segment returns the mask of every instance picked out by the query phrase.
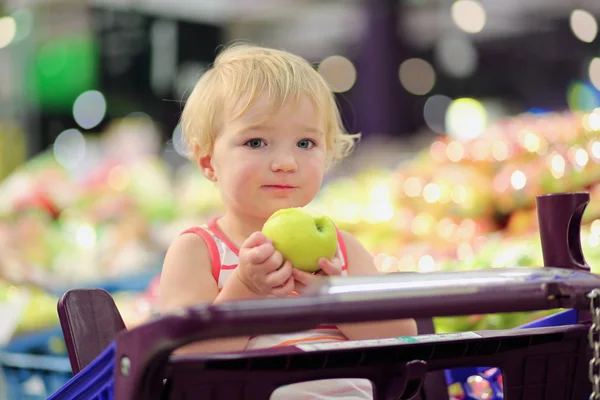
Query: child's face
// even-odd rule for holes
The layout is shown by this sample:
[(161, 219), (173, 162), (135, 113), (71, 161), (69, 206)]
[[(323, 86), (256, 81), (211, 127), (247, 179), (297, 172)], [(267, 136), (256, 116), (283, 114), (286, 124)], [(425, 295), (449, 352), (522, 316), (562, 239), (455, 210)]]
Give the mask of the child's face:
[(260, 98), (242, 115), (237, 119), (225, 123), (216, 139), (210, 165), (220, 189), (226, 207), (237, 214), (260, 219), (267, 218), (275, 211), (284, 208), (306, 206), (316, 195), (322, 182), (326, 161), (326, 147), (325, 138), (314, 104), (306, 97), (297, 102), (292, 100), (279, 112), (265, 119), (270, 110), (266, 95)]

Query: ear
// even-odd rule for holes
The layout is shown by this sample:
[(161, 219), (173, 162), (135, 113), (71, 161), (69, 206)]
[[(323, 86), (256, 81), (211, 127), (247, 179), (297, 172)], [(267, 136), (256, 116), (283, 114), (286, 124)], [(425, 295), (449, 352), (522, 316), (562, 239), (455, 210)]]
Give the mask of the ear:
[(205, 155), (207, 156), (202, 156), (198, 158), (198, 164), (200, 168), (203, 175), (208, 179), (214, 182), (217, 182), (217, 178), (213, 165), (212, 157), (209, 155)]

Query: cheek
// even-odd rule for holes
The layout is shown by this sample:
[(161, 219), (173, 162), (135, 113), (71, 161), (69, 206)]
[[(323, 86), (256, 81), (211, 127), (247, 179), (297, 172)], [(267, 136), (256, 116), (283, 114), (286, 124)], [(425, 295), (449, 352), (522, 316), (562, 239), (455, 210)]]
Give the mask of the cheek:
[(310, 163), (307, 165), (308, 179), (315, 180), (319, 180), (319, 181), (323, 178), (324, 174), (324, 164), (322, 164), (320, 160)]
[(320, 154), (312, 157), (310, 161), (306, 163), (304, 167), (306, 172), (305, 179), (307, 179), (308, 183), (311, 188), (316, 188), (317, 191), (320, 187), (324, 176), (325, 170), (325, 156)]
[(326, 152), (325, 150), (321, 150), (317, 152), (315, 152), (312, 156), (312, 158), (310, 164), (313, 169), (314, 169), (314, 173), (318, 173), (321, 176), (323, 176), (325, 172), (326, 160)]
[(222, 170), (220, 181), (222, 185), (226, 186), (227, 191), (236, 192), (243, 191), (253, 185), (257, 179), (258, 166), (250, 160), (238, 158), (238, 161), (234, 162), (228, 161), (226, 166)]

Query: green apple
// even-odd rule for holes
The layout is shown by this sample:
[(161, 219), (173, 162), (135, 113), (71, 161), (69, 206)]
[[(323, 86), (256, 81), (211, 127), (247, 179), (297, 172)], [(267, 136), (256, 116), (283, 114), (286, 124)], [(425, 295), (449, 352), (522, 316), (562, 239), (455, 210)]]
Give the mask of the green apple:
[(319, 271), (318, 260), (323, 257), (330, 259), (335, 255), (338, 244), (336, 227), (329, 217), (315, 212), (300, 208), (289, 208), (277, 211), (265, 223), (262, 230), (263, 234), (272, 240), (276, 250), (280, 252), (285, 260), (290, 261), (295, 268), (308, 272)]

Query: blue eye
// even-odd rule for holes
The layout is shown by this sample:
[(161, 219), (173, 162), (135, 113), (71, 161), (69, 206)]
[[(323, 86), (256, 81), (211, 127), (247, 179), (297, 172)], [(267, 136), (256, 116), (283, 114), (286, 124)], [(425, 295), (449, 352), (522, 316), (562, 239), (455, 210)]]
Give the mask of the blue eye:
[(309, 149), (315, 146), (315, 142), (311, 140), (307, 139), (303, 139), (298, 142), (297, 145), (299, 148), (308, 149)]
[(244, 145), (254, 149), (257, 148), (264, 147), (262, 146), (267, 144), (261, 139), (255, 138), (247, 141)]

